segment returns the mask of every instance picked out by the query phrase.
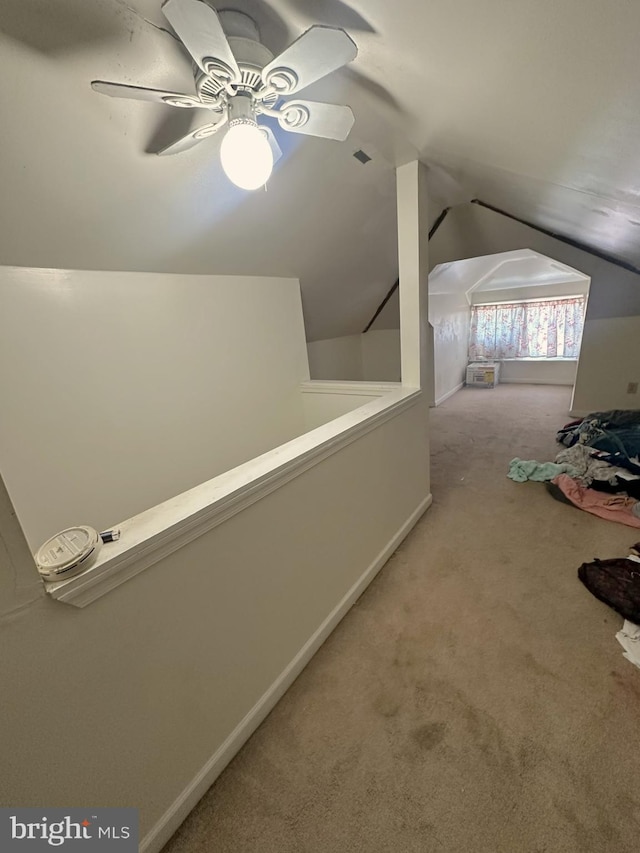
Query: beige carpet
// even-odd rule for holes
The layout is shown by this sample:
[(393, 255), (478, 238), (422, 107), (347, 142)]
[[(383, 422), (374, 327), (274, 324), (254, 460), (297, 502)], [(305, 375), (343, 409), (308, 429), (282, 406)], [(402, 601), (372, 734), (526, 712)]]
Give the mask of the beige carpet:
[(511, 457), (553, 459), (555, 429), (568, 420), (569, 388), (510, 385), (491, 390), (465, 389), (431, 413), (434, 505), (285, 696), (167, 846), (164, 853), (345, 853), (349, 851), (411, 853), (519, 852), (623, 853), (640, 850), (640, 672), (624, 659), (613, 635), (623, 621), (586, 591), (575, 577), (578, 564), (594, 557), (624, 556), (638, 532), (555, 502), (540, 484), (515, 484), (504, 476)]

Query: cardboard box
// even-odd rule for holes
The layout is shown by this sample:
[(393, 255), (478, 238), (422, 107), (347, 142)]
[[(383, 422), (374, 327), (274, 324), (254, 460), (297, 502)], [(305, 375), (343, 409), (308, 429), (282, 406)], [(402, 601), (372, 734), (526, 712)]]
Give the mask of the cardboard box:
[(466, 372), (466, 385), (476, 387), (493, 388), (499, 383), (499, 376), (500, 364), (495, 362), (476, 362), (468, 365)]

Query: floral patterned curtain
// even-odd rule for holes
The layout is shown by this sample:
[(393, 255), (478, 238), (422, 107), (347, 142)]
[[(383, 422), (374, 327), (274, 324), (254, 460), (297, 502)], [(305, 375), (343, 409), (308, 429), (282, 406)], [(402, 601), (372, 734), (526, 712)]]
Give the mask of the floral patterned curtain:
[(471, 361), (481, 358), (492, 359), (578, 357), (584, 321), (585, 297), (573, 297), (568, 299), (472, 306), (471, 331), (469, 355)]

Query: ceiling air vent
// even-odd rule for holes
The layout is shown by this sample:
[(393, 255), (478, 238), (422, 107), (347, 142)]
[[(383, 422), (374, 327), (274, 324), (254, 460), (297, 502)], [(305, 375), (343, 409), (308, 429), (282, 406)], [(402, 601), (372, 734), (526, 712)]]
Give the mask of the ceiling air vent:
[(353, 155), (358, 161), (364, 165), (372, 159), (369, 155), (367, 155), (364, 151), (360, 149), (360, 150), (356, 151)]

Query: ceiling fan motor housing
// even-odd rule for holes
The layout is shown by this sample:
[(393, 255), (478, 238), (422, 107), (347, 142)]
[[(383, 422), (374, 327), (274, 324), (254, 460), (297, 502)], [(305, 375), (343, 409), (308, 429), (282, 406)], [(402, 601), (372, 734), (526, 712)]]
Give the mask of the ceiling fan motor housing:
[[(266, 88), (261, 73), (263, 67), (273, 60), (273, 53), (260, 42), (260, 34), (256, 23), (249, 15), (233, 10), (222, 10), (218, 14), (224, 31), (241, 73), (241, 80), (236, 86), (238, 91), (257, 93)], [(224, 88), (224, 82), (216, 77), (215, 73), (211, 75), (205, 74), (196, 67), (196, 90), (204, 102), (217, 99)], [(279, 97), (276, 92), (263, 98), (264, 104), (268, 107), (273, 107)]]
[(230, 127), (240, 124), (247, 124), (256, 125), (256, 112), (254, 99), (250, 93), (241, 92), (229, 99), (227, 107), (228, 111), (228, 122)]

